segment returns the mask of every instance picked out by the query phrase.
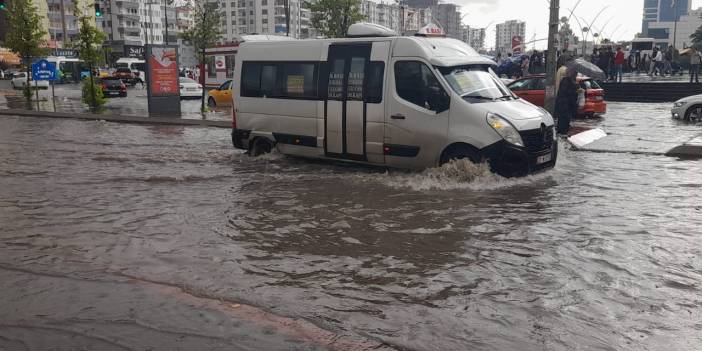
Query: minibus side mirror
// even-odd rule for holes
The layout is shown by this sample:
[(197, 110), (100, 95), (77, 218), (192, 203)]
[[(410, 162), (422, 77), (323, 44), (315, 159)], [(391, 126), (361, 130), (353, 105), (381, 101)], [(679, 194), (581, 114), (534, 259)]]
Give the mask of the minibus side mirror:
[(428, 102), (432, 110), (436, 112), (436, 113), (440, 113), (450, 108), (450, 99), (448, 95), (438, 86), (428, 86)]

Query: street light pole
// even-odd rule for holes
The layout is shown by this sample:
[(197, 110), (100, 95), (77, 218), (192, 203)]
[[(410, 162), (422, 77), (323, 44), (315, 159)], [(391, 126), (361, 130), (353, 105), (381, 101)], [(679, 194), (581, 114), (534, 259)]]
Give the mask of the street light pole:
[(675, 10), (674, 17), (675, 15), (674, 32), (673, 42), (672, 44), (673, 48), (676, 48), (676, 43), (677, 29), (677, 25), (679, 20), (678, 11), (678, 5), (679, 1), (675, 1), (675, 7), (674, 12)]
[(556, 66), (556, 41), (558, 33), (559, 15), (559, 0), (550, 0), (550, 17), (549, 24), (548, 47), (546, 74), (546, 98), (545, 105), (550, 114), (554, 114), (555, 110), (555, 97), (556, 99), (555, 83), (557, 67)]

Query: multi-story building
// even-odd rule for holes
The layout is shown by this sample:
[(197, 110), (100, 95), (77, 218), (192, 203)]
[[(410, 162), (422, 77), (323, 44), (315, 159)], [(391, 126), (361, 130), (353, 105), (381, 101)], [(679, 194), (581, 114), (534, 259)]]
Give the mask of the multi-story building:
[(513, 38), (518, 37), (522, 40), (524, 40), (526, 31), (526, 22), (515, 20), (510, 20), (496, 25), (496, 38), (495, 49), (497, 53), (512, 53), (512, 42)]
[(459, 39), (461, 38), (461, 14), (457, 5), (448, 3), (441, 3), (436, 6), (431, 7), (433, 18), (443, 29), (447, 37)]
[(642, 26), (642, 36), (657, 39), (668, 39), (668, 34), (662, 26), (653, 25), (659, 22), (674, 22), (680, 20), (680, 17), (686, 15), (691, 9), (691, 0), (644, 0), (644, 4)]
[[(242, 0), (219, 2), (215, 0), (207, 0), (218, 3), (222, 21), (222, 42), (236, 42), (241, 35), (250, 34), (269, 34), (288, 35), (285, 4), (285, 0)], [(305, 8), (303, 0), (289, 0), (290, 24), (289, 36), (296, 38), (307, 38), (313, 35), (310, 24), (311, 13), (309, 9)]]
[[(43, 16), (48, 34), (49, 46), (53, 48), (64, 48), (69, 47), (69, 43), (77, 36), (80, 26), (76, 13), (73, 0), (48, 0), (44, 1), (34, 1), (39, 14), (47, 14)], [(80, 0), (75, 3), (79, 6), (78, 10), (84, 16), (89, 16), (93, 22), (95, 19), (95, 12), (91, 2), (84, 0)]]
[(459, 39), (470, 45), (470, 46), (476, 50), (484, 50), (485, 48), (486, 28), (472, 28), (466, 25), (461, 27), (461, 36)]
[(649, 34), (654, 33), (658, 34), (650, 36), (654, 38), (657, 47), (666, 48), (672, 44), (676, 48), (680, 49), (691, 45), (690, 35), (694, 33), (702, 24), (702, 8), (698, 9), (689, 11), (686, 15), (680, 16), (677, 22), (673, 21), (664, 21), (652, 22), (648, 24), (649, 28)]
[[(169, 21), (176, 22), (174, 9), (165, 7), (162, 2), (154, 1), (130, 0), (100, 0), (99, 3), (103, 13), (97, 20), (97, 26), (103, 30), (106, 35), (106, 42), (104, 46), (110, 49), (110, 62), (122, 57), (143, 58), (145, 44), (165, 44), (164, 31), (165, 15), (170, 12)], [(169, 37), (173, 40), (174, 36), (169, 33)]]
[(403, 35), (412, 35), (418, 31), (419, 29), (432, 22), (431, 8), (414, 8), (407, 7), (400, 9), (404, 14), (404, 23), (400, 25), (404, 27), (400, 34)]
[[(191, 6), (182, 6), (176, 8), (175, 33), (180, 34), (189, 29), (194, 25), (193, 15), (194, 11)], [(188, 67), (195, 67), (198, 63), (194, 50), (191, 46), (178, 36), (177, 41), (179, 56), (179, 62), (181, 66)]]

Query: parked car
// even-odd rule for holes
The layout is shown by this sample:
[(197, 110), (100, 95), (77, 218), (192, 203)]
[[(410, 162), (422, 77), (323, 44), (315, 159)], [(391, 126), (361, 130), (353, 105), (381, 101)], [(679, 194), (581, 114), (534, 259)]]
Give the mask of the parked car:
[(194, 98), (202, 98), (203, 87), (198, 83), (194, 80), (189, 78), (183, 77), (179, 77), (179, 81), (180, 95), (181, 99)]
[(232, 105), (232, 80), (228, 80), (217, 88), (213, 89), (208, 92), (209, 97), (208, 100), (208, 106), (212, 108)]
[[(524, 77), (516, 80), (507, 86), (517, 95), (537, 106), (545, 107), (545, 75), (540, 74)], [(592, 116), (596, 114), (600, 115), (606, 113), (605, 91), (599, 85), (596, 81), (588, 77), (580, 76), (576, 79), (581, 88), (585, 90), (586, 98), (585, 106), (577, 111), (580, 116)]]
[(127, 93), (126, 86), (120, 78), (116, 77), (107, 77), (99, 79), (99, 83), (102, 88), (103, 94), (105, 97), (116, 96), (123, 97), (127, 97)]
[(125, 67), (119, 67), (121, 68), (117, 68), (114, 72), (112, 76), (120, 79), (126, 84), (128, 84), (133, 86), (137, 84), (137, 83), (141, 83), (144, 84), (142, 80), (135, 76), (134, 72), (130, 69)]
[(6, 79), (10, 80), (14, 78), (14, 75), (21, 72), (19, 69), (9, 69), (5, 71), (5, 79)]
[[(24, 89), (27, 83), (27, 72), (19, 72), (14, 74), (11, 81), (11, 85), (13, 89)], [(30, 76), (30, 86), (34, 88), (43, 89), (49, 89), (49, 82), (45, 80), (37, 81), (33, 80)]]
[(702, 121), (702, 94), (685, 97), (675, 102), (671, 111), (672, 117), (675, 119), (693, 120), (698, 121)]

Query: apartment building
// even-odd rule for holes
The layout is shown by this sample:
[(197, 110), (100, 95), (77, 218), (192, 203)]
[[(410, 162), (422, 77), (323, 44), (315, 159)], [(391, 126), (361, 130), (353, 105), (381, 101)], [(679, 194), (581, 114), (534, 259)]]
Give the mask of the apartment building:
[[(69, 43), (78, 35), (80, 24), (75, 14), (74, 0), (56, 0), (36, 1), (33, 2), (37, 8), (39, 14), (43, 15), (45, 29), (48, 33), (48, 38), (49, 46), (53, 48), (67, 48)], [(78, 0), (76, 3), (79, 7), (80, 12), (84, 15), (90, 17), (95, 21), (95, 12), (91, 2), (84, 0)]]
[(514, 37), (519, 37), (522, 41), (525, 37), (526, 29), (526, 22), (515, 20), (511, 20), (496, 25), (496, 37), (495, 50), (499, 53), (512, 53), (512, 41)]
[(469, 26), (465, 25), (461, 27), (461, 35), (460, 40), (468, 44), (476, 50), (485, 50), (486, 28), (473, 28)]
[[(269, 34), (288, 35), (285, 4), (285, 0), (208, 0), (218, 4), (221, 16), (223, 42), (236, 42), (240, 35), (251, 34)], [(296, 38), (307, 38), (313, 36), (313, 32), (310, 23), (311, 14), (310, 10), (304, 7), (304, 0), (289, 0), (290, 20), (289, 36)]]
[[(194, 10), (191, 6), (180, 6), (175, 9), (176, 17), (174, 32), (178, 35), (193, 27), (194, 23), (194, 17), (193, 19)], [(192, 67), (197, 65), (198, 63), (194, 49), (188, 45), (185, 41), (178, 36), (176, 42), (178, 46), (179, 60), (180, 65), (186, 67)], [(171, 24), (169, 19), (169, 28)]]

